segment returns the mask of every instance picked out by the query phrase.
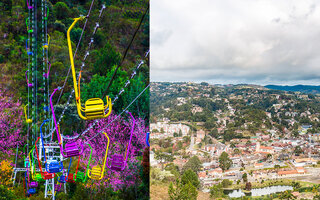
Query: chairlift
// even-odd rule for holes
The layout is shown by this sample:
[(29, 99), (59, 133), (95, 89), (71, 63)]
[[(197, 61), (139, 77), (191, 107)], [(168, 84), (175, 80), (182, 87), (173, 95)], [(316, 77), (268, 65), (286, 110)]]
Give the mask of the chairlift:
[[(38, 163), (40, 171), (40, 175), (43, 180), (46, 180), (51, 179), (55, 177), (55, 173), (50, 173), (46, 171), (44, 171), (42, 170), (41, 161), (39, 157), (38, 148), (37, 150), (37, 145), (36, 145), (40, 138), (41, 137), (38, 137), (36, 142), (35, 145), (36, 152), (38, 161)], [(35, 175), (39, 177), (35, 177), (37, 178), (35, 179), (39, 178), (37, 179), (40, 180), (39, 175)]]
[(32, 123), (32, 119), (28, 118), (26, 108), (28, 105), (28, 103), (25, 107), (24, 105), (24, 110), (26, 121), (26, 123), (29, 123), (27, 124)]
[(44, 49), (48, 49), (50, 42), (50, 36), (51, 35), (47, 34), (48, 38), (48, 43), (44, 43), (43, 47)]
[(88, 145), (90, 148), (91, 149), (88, 163), (86, 169), (86, 171), (84, 172), (78, 171), (79, 164), (80, 160), (80, 155), (79, 157), (78, 164), (76, 169), (76, 173), (74, 175), (74, 180), (77, 182), (86, 182), (87, 176), (87, 172), (89, 168), (92, 156), (92, 153), (93, 151), (91, 146), (88, 142)]
[(53, 118), (56, 130), (58, 141), (60, 146), (60, 150), (62, 155), (67, 158), (78, 156), (82, 154), (83, 152), (83, 145), (81, 142), (80, 146), (77, 142), (68, 142), (66, 143), (64, 149), (63, 146), (62, 141), (57, 124), (56, 119), (52, 102), (52, 98), (56, 91), (60, 89), (59, 88), (55, 88), (50, 98), (50, 104)]
[(29, 16), (26, 20), (27, 32), (29, 33), (33, 33), (33, 29), (29, 29), (29, 22), (28, 24), (29, 20)]
[(98, 165), (94, 166), (91, 170), (87, 170), (87, 176), (92, 179), (96, 180), (100, 180), (102, 179), (104, 175), (105, 169), (107, 158), (109, 146), (110, 140), (107, 134), (108, 133), (103, 132), (104, 135), (106, 136), (108, 141), (107, 144), (105, 155), (102, 168)]
[(45, 168), (47, 172), (52, 173), (57, 173), (62, 171), (63, 169), (63, 164), (61, 160), (60, 162), (54, 159), (47, 160), (46, 157), (47, 157), (46, 154), (45, 150), (44, 145), (43, 135), (42, 128), (45, 123), (51, 121), (47, 119), (48, 120), (43, 120), (45, 121), (41, 124), (40, 129), (41, 138), (43, 151), (44, 156)]
[(149, 140), (150, 134), (151, 133), (147, 132), (146, 141), (147, 146), (150, 147)]
[(129, 114), (132, 119), (132, 125), (130, 137), (129, 142), (127, 146), (125, 156), (122, 155), (117, 153), (112, 155), (111, 158), (108, 158), (108, 162), (107, 165), (109, 169), (117, 171), (123, 171), (125, 168), (127, 164), (128, 155), (130, 150), (133, 133), (135, 125), (135, 120), (131, 113), (127, 111), (126, 113)]
[(27, 76), (27, 75), (29, 71), (28, 69), (25, 73), (27, 84), (28, 87), (33, 87), (33, 84), (31, 82), (30, 84)]
[[(70, 59), (72, 72), (74, 87), (77, 109), (79, 115), (81, 119), (88, 120), (99, 119), (108, 117), (111, 113), (112, 109), (112, 104), (111, 100), (107, 95), (106, 97), (107, 103), (105, 106), (103, 100), (99, 98), (94, 98), (88, 99), (85, 103), (85, 107), (82, 107), (81, 102), (80, 94), (80, 90), (81, 70), (80, 72), (78, 82), (78, 86), (77, 83), (76, 74), (74, 64), (72, 48), (71, 44), (70, 33), (75, 24), (80, 20), (84, 19), (85, 17), (83, 16), (78, 18), (74, 18), (74, 21), (69, 28), (67, 32), (67, 36), (69, 52)], [(107, 108), (109, 112), (105, 113), (105, 111)], [(81, 114), (84, 113), (85, 115)]]

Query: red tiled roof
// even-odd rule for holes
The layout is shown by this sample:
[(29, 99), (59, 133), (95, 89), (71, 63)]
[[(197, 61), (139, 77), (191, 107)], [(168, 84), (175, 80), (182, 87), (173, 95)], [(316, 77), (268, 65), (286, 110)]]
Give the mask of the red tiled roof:
[(297, 170), (290, 170), (286, 171), (280, 171), (279, 170), (278, 175), (283, 175), (294, 174), (298, 174)]

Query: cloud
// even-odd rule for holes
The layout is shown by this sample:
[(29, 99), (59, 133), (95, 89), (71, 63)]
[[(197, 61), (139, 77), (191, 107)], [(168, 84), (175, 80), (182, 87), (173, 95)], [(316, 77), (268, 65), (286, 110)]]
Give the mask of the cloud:
[(320, 16), (319, 1), (313, 0), (255, 0), (227, 0), (221, 1), (203, 0), (199, 1), (189, 0), (153, 0), (151, 4), (151, 81), (207, 81), (213, 83), (245, 83), (268, 84), (320, 84)]

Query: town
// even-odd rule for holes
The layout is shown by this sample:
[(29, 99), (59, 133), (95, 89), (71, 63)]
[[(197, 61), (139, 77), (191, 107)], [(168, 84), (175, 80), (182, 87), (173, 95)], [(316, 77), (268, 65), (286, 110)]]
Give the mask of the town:
[(235, 189), (251, 190), (251, 188), (262, 188), (266, 186), (274, 186), (278, 185), (285, 186), (296, 190), (291, 194), (298, 198), (313, 199), (317, 193), (311, 192), (299, 192), (298, 188), (307, 187), (314, 187), (320, 183), (320, 123), (318, 118), (320, 111), (320, 97), (315, 94), (306, 94), (299, 92), (292, 92), (272, 90), (262, 86), (252, 85), (211, 85), (207, 83), (151, 83), (151, 122), (150, 126), (151, 136), (151, 167), (166, 172), (167, 180), (174, 180), (175, 176), (175, 170), (182, 172), (189, 161), (194, 160), (199, 160), (199, 168), (194, 170), (201, 184), (199, 188), (203, 193), (208, 193), (218, 185), (223, 184), (224, 190), (230, 189), (229, 197), (239, 197)]

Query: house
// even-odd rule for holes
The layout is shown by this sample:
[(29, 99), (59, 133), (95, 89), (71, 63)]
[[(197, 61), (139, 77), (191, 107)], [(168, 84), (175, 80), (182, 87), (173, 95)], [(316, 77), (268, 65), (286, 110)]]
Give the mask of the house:
[(296, 176), (303, 175), (307, 172), (306, 171), (303, 167), (298, 168), (300, 167), (296, 168), (295, 170), (288, 170), (278, 171), (278, 176), (283, 177), (291, 177)]
[(213, 144), (209, 144), (204, 146), (204, 150), (210, 152), (211, 151), (215, 151), (215, 145)]
[(260, 145), (260, 142), (257, 142), (256, 144), (256, 148), (255, 152), (257, 153), (272, 154), (274, 153), (274, 151), (273, 147), (269, 147), (263, 146)]
[(292, 162), (292, 164), (296, 167), (304, 167), (302, 166), (308, 165), (317, 164), (316, 160), (312, 158), (297, 158), (298, 159), (294, 159)]
[(206, 172), (207, 171), (202, 171), (198, 173), (198, 176), (201, 180), (202, 179), (207, 177)]
[(203, 110), (204, 109), (198, 106), (194, 106), (196, 107), (193, 107), (191, 112), (194, 114), (198, 112), (202, 112)]
[(283, 171), (279, 171), (277, 172), (278, 176), (282, 176), (281, 177), (285, 176), (289, 177), (295, 175), (299, 174), (298, 173), (297, 170), (287, 170), (285, 171), (284, 169)]
[(212, 169), (214, 170), (209, 170), (208, 173), (209, 176), (216, 177), (222, 177), (222, 173), (223, 173), (222, 169), (218, 167), (219, 168)]
[(296, 167), (296, 169), (298, 173), (302, 173), (302, 174), (306, 173), (306, 171), (304, 167)]
[(197, 138), (202, 139), (205, 137), (205, 131), (201, 129), (199, 130), (198, 130), (196, 134), (197, 134)]
[(262, 163), (255, 163), (254, 166), (255, 168), (260, 169), (264, 167), (264, 164)]

